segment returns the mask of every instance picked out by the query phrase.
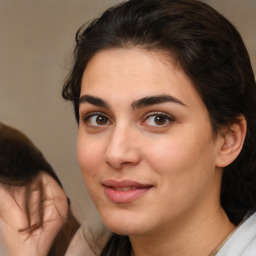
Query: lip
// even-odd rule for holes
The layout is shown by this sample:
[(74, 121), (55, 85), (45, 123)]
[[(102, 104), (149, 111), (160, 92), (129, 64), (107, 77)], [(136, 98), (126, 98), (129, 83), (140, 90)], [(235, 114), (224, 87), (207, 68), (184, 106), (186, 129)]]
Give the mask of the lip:
[(104, 188), (104, 192), (108, 199), (113, 202), (116, 203), (128, 203), (134, 201), (138, 199), (150, 190), (153, 186), (154, 185), (148, 184), (142, 184), (136, 181), (128, 180), (117, 181), (115, 180), (108, 180), (103, 183)]

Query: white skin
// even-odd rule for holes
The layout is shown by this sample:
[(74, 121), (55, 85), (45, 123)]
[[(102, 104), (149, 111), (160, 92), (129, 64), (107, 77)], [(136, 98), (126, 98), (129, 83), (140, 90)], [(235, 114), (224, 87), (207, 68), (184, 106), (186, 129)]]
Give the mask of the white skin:
[[(57, 182), (48, 174), (42, 170), (28, 186), (11, 186), (0, 183), (0, 238), (4, 240), (8, 254), (11, 256), (43, 256), (47, 255), (57, 234), (67, 219), (68, 207), (66, 196), (64, 192)], [(30, 224), (25, 212), (29, 212)], [(40, 216), (40, 209), (42, 210), (43, 216)]]
[[(90, 60), (84, 72), (81, 89), (81, 97), (79, 110), (80, 118), (77, 147), (78, 159), (88, 191), (104, 222), (113, 232), (129, 235), (133, 250), (132, 254), (136, 256), (164, 256), (168, 255), (177, 256), (209, 255), (225, 238), (234, 228), (220, 205), (220, 187), (223, 167), (231, 163), (240, 152), (246, 129), (245, 121), (226, 132), (227, 136), (213, 136), (207, 109), (189, 79), (180, 67), (160, 52), (132, 48), (130, 49), (112, 49), (99, 52)], [(148, 190), (137, 197), (124, 202), (117, 202), (110, 199), (105, 192), (105, 183), (108, 179), (118, 182), (130, 180), (149, 186)], [(158, 102), (145, 103), (145, 97), (158, 97)], [(144, 99), (143, 104), (138, 103), (139, 99)]]
[[(241, 151), (246, 132), (246, 122), (244, 117), (240, 115), (240, 121), (222, 129), (222, 135), (213, 135), (207, 110), (191, 82), (179, 66), (169, 59), (165, 57), (164, 53), (132, 48), (105, 50), (95, 55), (88, 64), (84, 72), (82, 83), (80, 105), (80, 119), (78, 137), (78, 158), (87, 188), (105, 224), (114, 232), (128, 235), (132, 245), (132, 256), (190, 256), (207, 255), (216, 248), (235, 227), (230, 222), (220, 205), (220, 187), (223, 168), (232, 162)], [(0, 185), (0, 234), (7, 247), (8, 255), (15, 256), (23, 255), (32, 256), (46, 256), (58, 232), (67, 218), (68, 206), (64, 192), (53, 178), (45, 172), (40, 172), (34, 180), (26, 187)], [(145, 185), (146, 189), (136, 184), (134, 182)], [(40, 218), (40, 208), (43, 214)]]

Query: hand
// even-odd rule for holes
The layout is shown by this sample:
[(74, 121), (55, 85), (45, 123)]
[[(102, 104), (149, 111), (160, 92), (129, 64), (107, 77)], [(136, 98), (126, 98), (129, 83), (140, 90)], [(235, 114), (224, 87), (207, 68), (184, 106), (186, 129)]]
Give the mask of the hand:
[(27, 256), (43, 256), (47, 255), (57, 234), (66, 221), (68, 210), (68, 205), (66, 196), (64, 192), (57, 182), (48, 174), (45, 172), (40, 172), (38, 176), (30, 182), (24, 186), (11, 186), (0, 183), (0, 233), (6, 245), (9, 255), (14, 256), (26, 255)]

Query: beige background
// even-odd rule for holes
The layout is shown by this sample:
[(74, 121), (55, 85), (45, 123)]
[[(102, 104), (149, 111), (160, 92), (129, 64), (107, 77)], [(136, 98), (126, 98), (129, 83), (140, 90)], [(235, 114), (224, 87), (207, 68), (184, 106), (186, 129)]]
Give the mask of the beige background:
[[(71, 197), (76, 214), (83, 220), (95, 213), (90, 202), (83, 183), (76, 158), (76, 138), (77, 128), (71, 106), (63, 101), (61, 97), (61, 89), (64, 79), (68, 72), (71, 53), (74, 45), (74, 38), (76, 30), (86, 21), (96, 16), (107, 7), (121, 1), (115, 0), (0, 0), (0, 121), (4, 122), (16, 127), (26, 133), (43, 152), (58, 174), (64, 185), (67, 194)], [(243, 36), (250, 53), (256, 71), (256, 36), (255, 32), (256, 22), (256, 0), (209, 0), (205, 1), (215, 7), (235, 24)]]

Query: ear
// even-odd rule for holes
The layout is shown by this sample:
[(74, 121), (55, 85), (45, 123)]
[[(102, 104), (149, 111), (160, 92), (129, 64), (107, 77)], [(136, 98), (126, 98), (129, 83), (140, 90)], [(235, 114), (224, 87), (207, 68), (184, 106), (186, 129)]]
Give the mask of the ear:
[(247, 128), (247, 123), (245, 118), (243, 115), (239, 116), (238, 121), (225, 129), (218, 139), (220, 142), (216, 159), (216, 166), (219, 167), (225, 167), (232, 163), (237, 157), (240, 153), (242, 149), (246, 134)]

